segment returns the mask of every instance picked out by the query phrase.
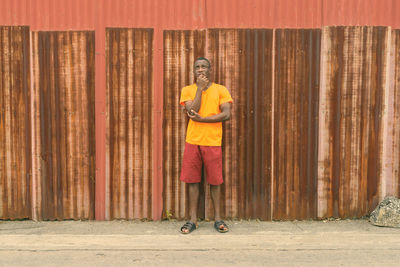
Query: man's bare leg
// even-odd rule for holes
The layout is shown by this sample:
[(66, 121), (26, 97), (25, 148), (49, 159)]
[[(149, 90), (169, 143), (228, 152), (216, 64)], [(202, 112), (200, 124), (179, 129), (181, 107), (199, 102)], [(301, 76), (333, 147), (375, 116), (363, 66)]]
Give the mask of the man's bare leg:
[[(199, 189), (200, 183), (189, 183), (189, 207), (190, 217), (190, 221), (196, 224), (197, 226), (197, 220), (198, 218), (197, 213), (199, 197)], [(181, 231), (185, 232), (189, 232), (189, 230), (188, 229), (184, 229)]]
[(215, 221), (217, 221), (221, 220), (220, 211), (220, 185), (210, 185), (211, 196), (212, 198), (215, 214)]
[[(219, 221), (221, 220), (220, 209), (220, 195), (221, 195), (220, 191), (221, 186), (219, 185), (210, 185), (210, 187), (211, 195), (214, 207), (215, 215), (215, 221)], [(225, 230), (225, 228), (222, 224), (219, 228), (222, 230)]]

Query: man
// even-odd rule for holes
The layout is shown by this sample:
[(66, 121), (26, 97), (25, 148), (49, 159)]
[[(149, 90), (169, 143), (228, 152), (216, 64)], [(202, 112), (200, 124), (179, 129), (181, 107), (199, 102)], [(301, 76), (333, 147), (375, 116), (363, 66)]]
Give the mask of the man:
[(194, 62), (194, 75), (196, 83), (183, 88), (181, 93), (180, 104), (184, 106), (190, 119), (187, 130), (185, 147), (180, 180), (189, 184), (189, 200), (190, 220), (181, 227), (181, 231), (184, 235), (190, 233), (197, 228), (197, 214), (201, 177), (202, 165), (204, 164), (207, 180), (210, 185), (210, 190), (215, 212), (215, 222), (214, 226), (217, 231), (223, 233), (229, 230), (225, 222), (221, 220), (220, 213), (220, 186), (223, 182), (222, 171), (222, 152), (221, 148), (222, 134), (222, 121), (230, 119), (230, 112), (232, 100), (231, 96), (227, 89), (223, 86), (210, 81), (211, 65), (208, 59), (201, 57)]

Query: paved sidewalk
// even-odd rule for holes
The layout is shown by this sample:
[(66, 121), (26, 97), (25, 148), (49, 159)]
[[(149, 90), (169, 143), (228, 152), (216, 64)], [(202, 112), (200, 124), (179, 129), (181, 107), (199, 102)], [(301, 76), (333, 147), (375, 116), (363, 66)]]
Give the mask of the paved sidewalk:
[(213, 228), (212, 222), (200, 222), (200, 228), (189, 235), (182, 235), (178, 231), (183, 222), (143, 222), (123, 221), (101, 222), (82, 222), (66, 221), (62, 222), (0, 221), (0, 266), (156, 266), (160, 265), (175, 266), (311, 266), (400, 266), (400, 229), (375, 227), (365, 220), (322, 221), (270, 222), (244, 221), (228, 221), (231, 231), (225, 234), (219, 234)]

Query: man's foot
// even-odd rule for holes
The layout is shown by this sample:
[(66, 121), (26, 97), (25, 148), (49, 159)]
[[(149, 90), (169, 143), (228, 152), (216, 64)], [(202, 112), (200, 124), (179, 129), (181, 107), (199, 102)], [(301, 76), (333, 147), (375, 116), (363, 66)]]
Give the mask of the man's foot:
[(196, 228), (197, 230), (197, 224), (190, 221), (186, 222), (181, 228), (181, 233), (184, 234), (188, 234), (195, 230)]
[(229, 229), (225, 222), (223, 220), (219, 220), (214, 223), (214, 226), (217, 231), (221, 233), (225, 233), (229, 231)]

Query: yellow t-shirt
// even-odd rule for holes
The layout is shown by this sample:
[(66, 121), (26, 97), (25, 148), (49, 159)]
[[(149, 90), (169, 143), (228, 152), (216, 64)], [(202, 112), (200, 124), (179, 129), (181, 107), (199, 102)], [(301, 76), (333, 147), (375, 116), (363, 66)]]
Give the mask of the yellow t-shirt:
[[(186, 142), (194, 145), (211, 146), (221, 146), (222, 136), (222, 122), (210, 123), (195, 122), (190, 119), (187, 130), (186, 138)], [(226, 87), (212, 82), (212, 85), (206, 90), (202, 92), (202, 96), (200, 109), (198, 113), (203, 117), (207, 117), (221, 113), (220, 106), (222, 103), (233, 102), (232, 98)], [(180, 104), (184, 106), (186, 101), (190, 100), (194, 101), (197, 89), (196, 83), (183, 88), (181, 93)]]

